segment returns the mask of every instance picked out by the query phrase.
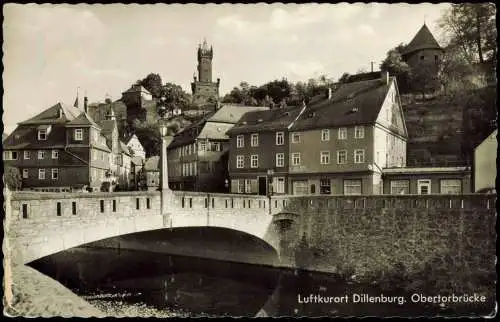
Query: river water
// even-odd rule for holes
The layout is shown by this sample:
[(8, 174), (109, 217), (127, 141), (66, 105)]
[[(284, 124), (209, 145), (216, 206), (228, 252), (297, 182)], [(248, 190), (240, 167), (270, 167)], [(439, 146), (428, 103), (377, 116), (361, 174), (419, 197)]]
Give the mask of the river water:
[[(333, 275), (305, 272), (261, 266), (220, 261), (150, 252), (100, 248), (78, 247), (46, 257), (29, 265), (45, 274), (54, 278), (95, 305), (106, 310), (111, 315), (124, 311), (124, 307), (133, 307), (137, 312), (131, 314), (161, 316), (315, 316), (435, 316), (439, 314), (453, 314), (434, 306), (411, 303), (409, 295), (395, 289), (392, 293), (382, 291), (375, 285), (363, 285), (346, 282)], [(362, 303), (368, 296), (382, 296), (395, 299), (393, 303)], [(321, 303), (320, 297), (332, 298), (338, 303)], [(397, 302), (400, 297), (404, 297), (404, 303)], [(359, 294), (356, 299), (354, 294)]]

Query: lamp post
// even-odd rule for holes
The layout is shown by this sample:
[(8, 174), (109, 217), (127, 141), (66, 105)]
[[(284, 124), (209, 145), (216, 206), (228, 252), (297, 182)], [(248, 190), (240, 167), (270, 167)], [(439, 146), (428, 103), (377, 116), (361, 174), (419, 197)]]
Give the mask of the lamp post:
[(171, 193), (168, 183), (168, 173), (167, 150), (168, 145), (173, 141), (173, 137), (169, 132), (169, 124), (173, 117), (181, 114), (180, 109), (178, 108), (167, 106), (165, 96), (162, 96), (158, 104), (158, 111), (159, 119), (158, 121), (161, 139), (160, 166), (160, 180), (161, 202), (161, 212), (163, 215), (167, 213), (168, 209), (168, 203)]

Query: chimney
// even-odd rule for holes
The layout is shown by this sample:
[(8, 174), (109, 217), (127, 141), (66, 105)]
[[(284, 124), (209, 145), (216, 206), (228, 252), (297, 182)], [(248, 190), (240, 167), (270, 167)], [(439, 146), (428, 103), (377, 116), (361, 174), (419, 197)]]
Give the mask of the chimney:
[(84, 109), (85, 113), (88, 113), (88, 99), (86, 95), (84, 98)]

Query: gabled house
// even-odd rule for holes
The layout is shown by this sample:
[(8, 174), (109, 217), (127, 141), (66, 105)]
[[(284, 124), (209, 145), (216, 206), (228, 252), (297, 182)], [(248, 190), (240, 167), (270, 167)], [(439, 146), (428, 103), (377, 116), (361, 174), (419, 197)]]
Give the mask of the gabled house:
[(247, 112), (240, 120), (228, 133), (230, 138), (229, 173), (232, 193), (242, 193), (266, 195), (271, 192), (276, 193), (289, 193), (286, 184), (289, 172), (289, 135), (288, 131), (290, 126), (304, 110), (306, 106), (298, 107), (274, 108), (276, 109)]
[(24, 190), (59, 191), (68, 191), (86, 189), (99, 190), (103, 182), (107, 180), (106, 174), (109, 169), (109, 158), (112, 150), (107, 146), (105, 137), (101, 133), (101, 128), (85, 111), (73, 106), (58, 103), (35, 116), (25, 121), (18, 123), (18, 127), (4, 140), (4, 164), (19, 168), (22, 175), (22, 186)]
[(474, 182), (474, 192), (492, 192), (496, 190), (497, 162), (497, 156), (498, 142), (497, 140), (498, 130), (495, 130), (482, 142), (474, 149), (474, 164), (473, 168)]
[(338, 85), (330, 90), (325, 98), (311, 103), (289, 129), (289, 191), (294, 194), (336, 194), (340, 195), (359, 194), (383, 194), (382, 169), (389, 167), (404, 167), (406, 163), (406, 144), (408, 137), (403, 112), (401, 106), (396, 79), (386, 74), (382, 78)]
[(240, 119), (242, 115), (249, 111), (256, 110), (266, 110), (268, 107), (254, 107), (223, 104), (220, 108), (204, 117), (199, 121), (187, 127), (182, 131), (175, 135), (167, 150), (168, 167), (169, 171), (169, 184), (172, 189), (181, 190), (216, 192), (226, 191), (228, 187), (227, 161), (229, 146), (229, 137), (227, 133)]
[(136, 135), (132, 134), (133, 135), (126, 136), (123, 140), (128, 148), (132, 151), (132, 156), (134, 157), (138, 157), (144, 159), (146, 158), (146, 155), (145, 150), (143, 146)]

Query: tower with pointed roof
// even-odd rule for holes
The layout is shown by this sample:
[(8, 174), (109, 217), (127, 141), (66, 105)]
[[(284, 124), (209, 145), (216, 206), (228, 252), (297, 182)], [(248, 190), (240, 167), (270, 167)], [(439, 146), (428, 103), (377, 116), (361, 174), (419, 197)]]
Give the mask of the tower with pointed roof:
[(413, 69), (425, 67), (430, 67), (434, 69), (437, 74), (439, 62), (441, 61), (443, 53), (443, 49), (439, 44), (427, 26), (424, 21), (424, 24), (411, 41), (405, 48), (404, 52), (402, 54), (403, 59), (407, 62), (409, 66)]
[(198, 76), (193, 75), (193, 81), (191, 85), (192, 89), (193, 101), (194, 104), (202, 108), (214, 108), (214, 102), (217, 102), (219, 98), (219, 89), (220, 79), (218, 78), (216, 82), (212, 82), (212, 70), (213, 50), (212, 46), (209, 47), (205, 39), (202, 44), (199, 44), (197, 52), (197, 58), (198, 64), (197, 68)]

